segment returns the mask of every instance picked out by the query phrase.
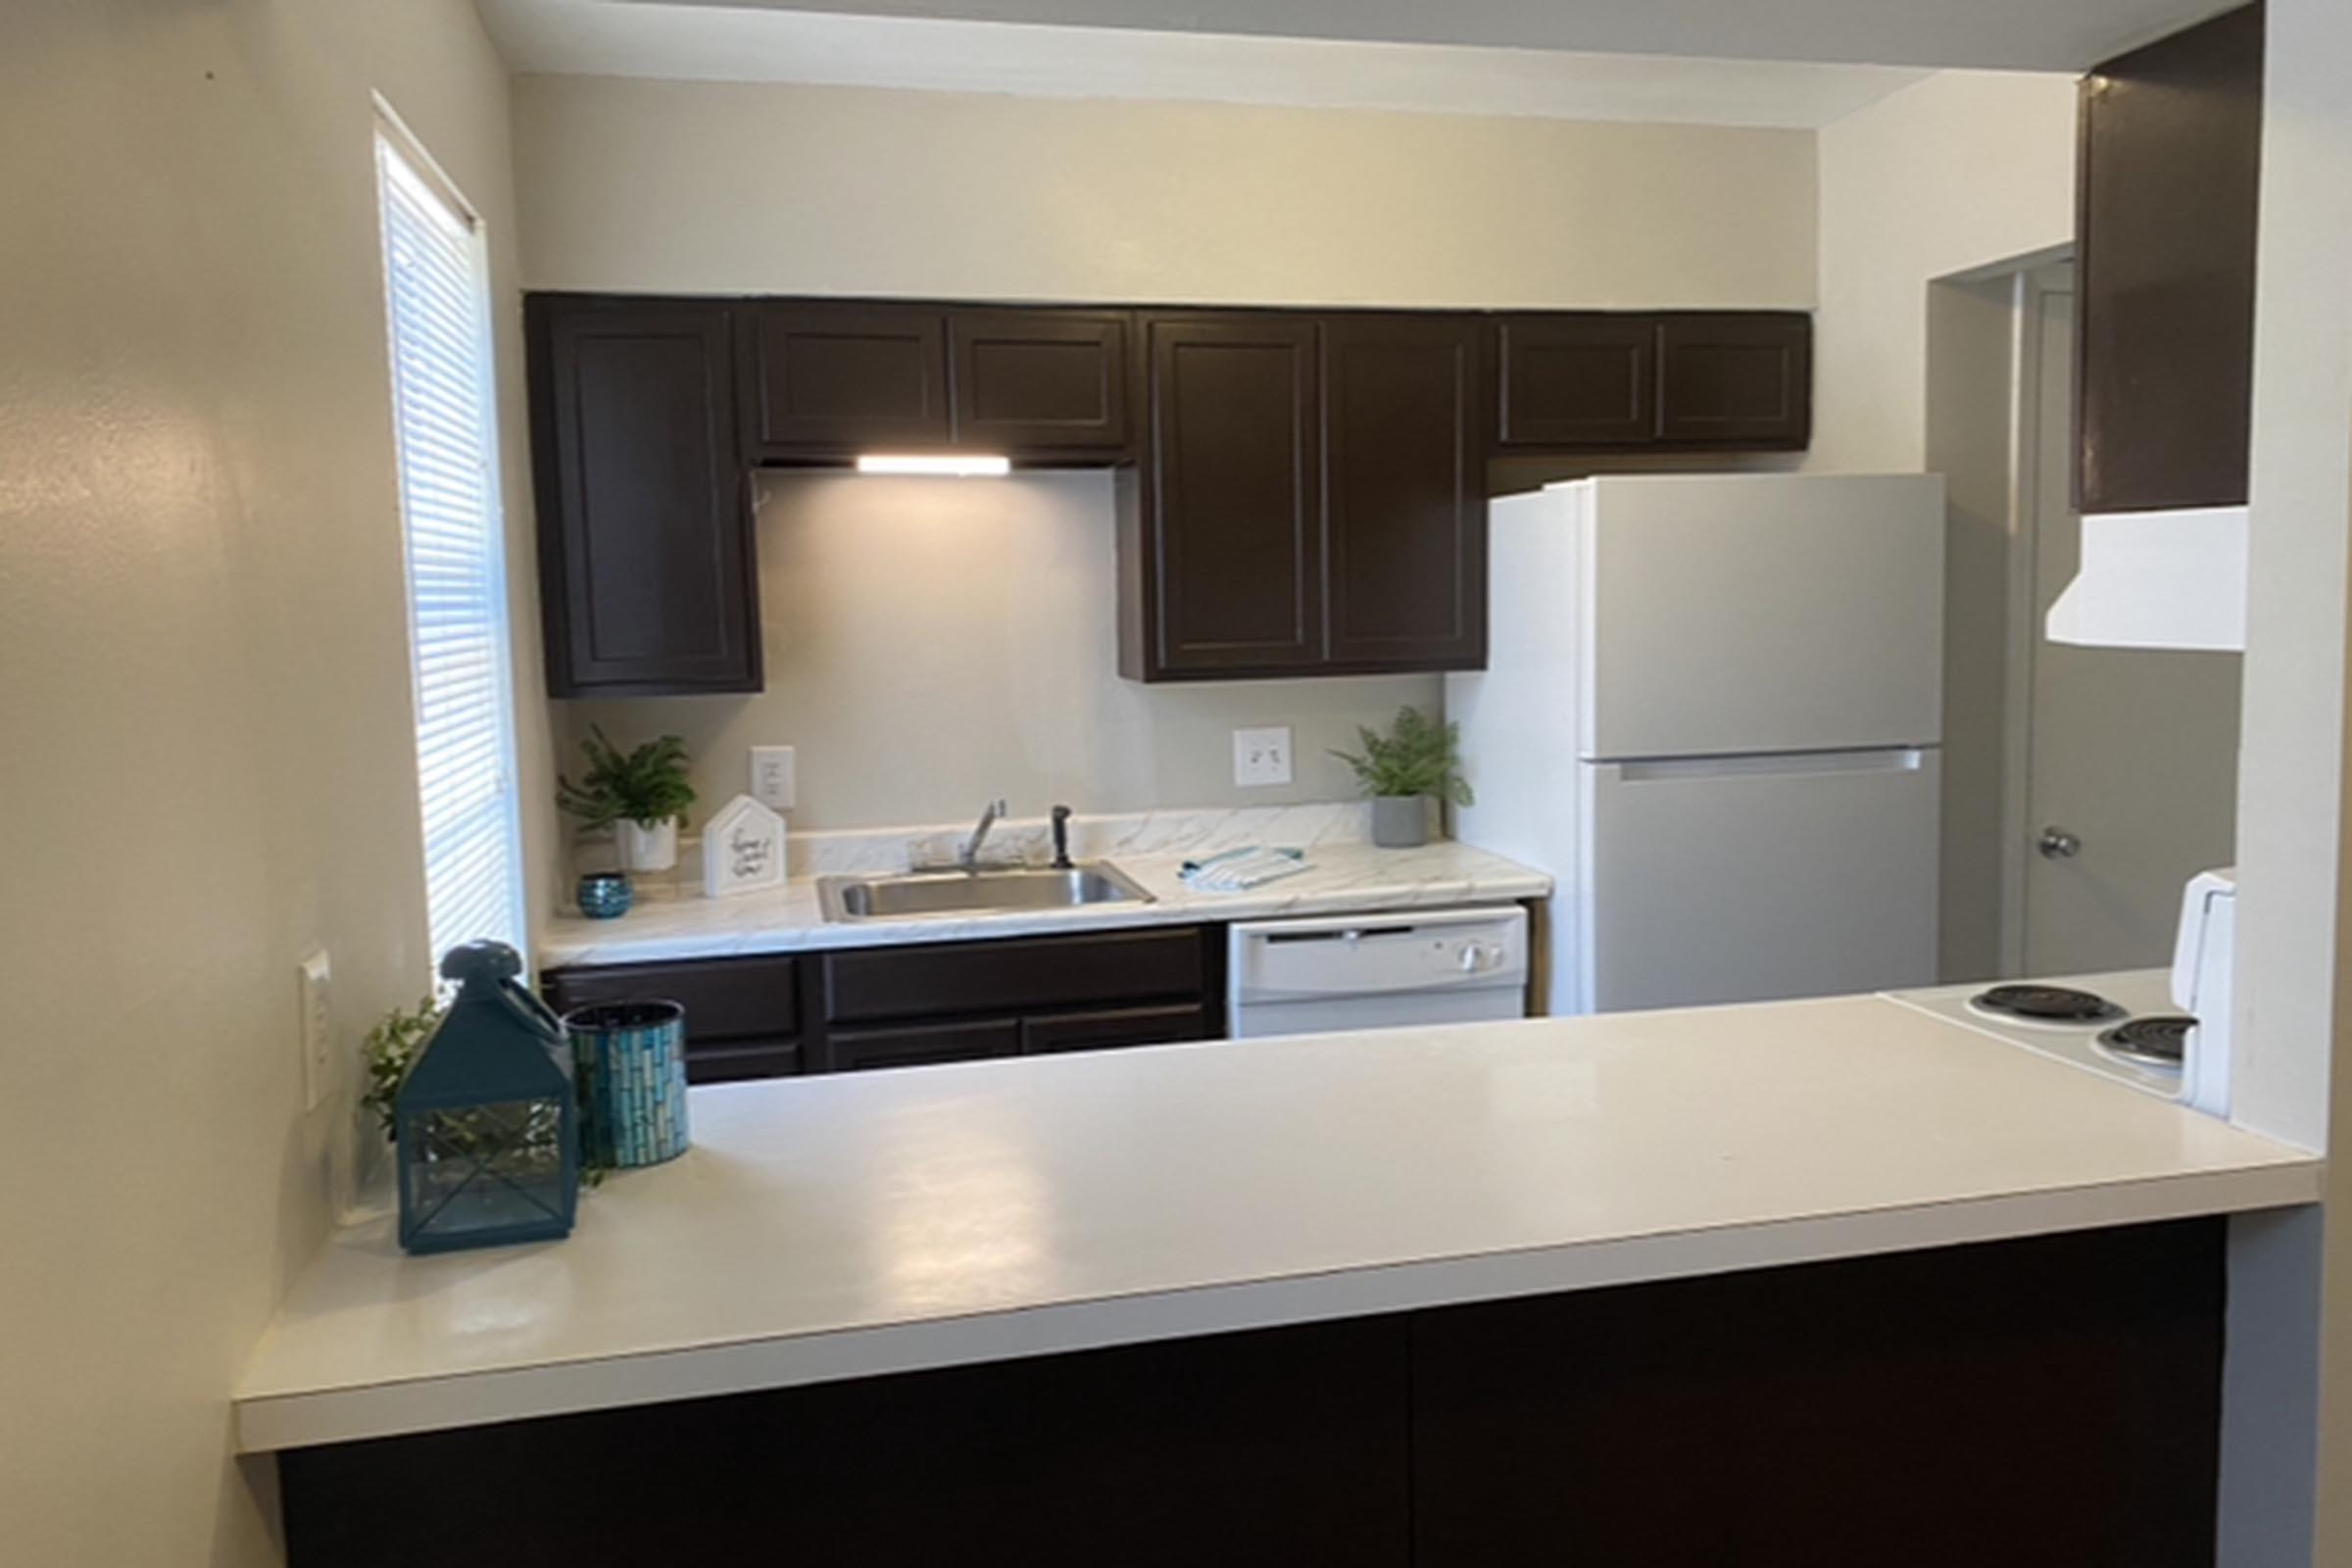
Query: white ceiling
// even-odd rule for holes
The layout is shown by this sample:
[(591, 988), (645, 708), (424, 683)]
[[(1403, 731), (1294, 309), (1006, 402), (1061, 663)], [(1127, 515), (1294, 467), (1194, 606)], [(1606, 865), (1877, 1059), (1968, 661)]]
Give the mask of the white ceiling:
[(512, 69), (535, 73), (1000, 92), (1035, 96), (1186, 100), (1595, 120), (1808, 127), (1824, 125), (1921, 78), (1926, 73), (1892, 68), (1575, 53), (1551, 50), (1370, 42), (821, 14), (745, 6), (678, 6), (596, 0), (479, 0), (484, 19)]
[[(826, 0), (813, 6), (787, 0), (716, 0), (739, 9), (835, 12), (1210, 33), (1351, 39), (1732, 59), (1862, 63), (1913, 67), (2076, 71), (2233, 5), (2241, 0)], [(613, 0), (657, 9), (682, 0)]]

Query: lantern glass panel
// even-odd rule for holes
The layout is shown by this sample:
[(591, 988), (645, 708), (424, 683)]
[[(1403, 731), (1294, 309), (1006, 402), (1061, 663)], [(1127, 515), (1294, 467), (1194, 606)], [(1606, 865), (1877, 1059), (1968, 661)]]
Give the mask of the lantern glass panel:
[(419, 1233), (447, 1241), (557, 1220), (566, 1223), (571, 1178), (565, 1155), (564, 1102), (553, 1097), (412, 1110), (403, 1133), (412, 1154), (404, 1164), (408, 1208)]

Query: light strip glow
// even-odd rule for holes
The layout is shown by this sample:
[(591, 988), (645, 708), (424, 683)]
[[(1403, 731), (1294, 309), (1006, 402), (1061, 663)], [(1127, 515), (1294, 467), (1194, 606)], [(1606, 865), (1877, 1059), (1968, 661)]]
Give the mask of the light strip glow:
[(875, 474), (933, 475), (961, 477), (1005, 476), (1011, 471), (1009, 458), (1000, 455), (966, 454), (926, 455), (922, 454), (865, 454), (858, 457), (856, 463), (857, 472)]

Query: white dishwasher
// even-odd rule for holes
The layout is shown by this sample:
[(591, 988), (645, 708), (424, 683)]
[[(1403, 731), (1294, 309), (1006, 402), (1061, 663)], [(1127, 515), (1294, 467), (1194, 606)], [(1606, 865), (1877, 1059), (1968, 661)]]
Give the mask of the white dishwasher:
[(1525, 1015), (1529, 961), (1526, 909), (1516, 906), (1243, 922), (1229, 927), (1228, 1018), (1231, 1038), (1517, 1018)]

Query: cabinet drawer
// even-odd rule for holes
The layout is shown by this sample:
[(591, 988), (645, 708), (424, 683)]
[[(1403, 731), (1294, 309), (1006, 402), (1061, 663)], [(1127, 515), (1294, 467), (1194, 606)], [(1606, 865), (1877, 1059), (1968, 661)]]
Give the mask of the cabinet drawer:
[(1067, 1005), (1200, 997), (1204, 987), (1204, 948), (1199, 927), (1127, 932), (836, 953), (826, 956), (826, 1017), (836, 1022), (1006, 1010), (1024, 1012)]
[(594, 1003), (656, 999), (673, 1001), (685, 1006), (690, 1045), (762, 1037), (788, 1038), (801, 1032), (797, 961), (791, 955), (669, 964), (635, 964), (556, 970), (547, 975), (544, 989), (560, 1011)]
[(781, 1040), (704, 1046), (690, 1044), (686, 1054), (689, 1084), (716, 1083), (798, 1075), (803, 1071), (802, 1049), (797, 1041)]
[(828, 1067), (837, 1072), (889, 1068), (1004, 1056), (1016, 1054), (1020, 1045), (1020, 1025), (1017, 1019), (1004, 1018), (973, 1022), (834, 1031), (827, 1038)]
[(1025, 1055), (1207, 1039), (1209, 1032), (1205, 1006), (1198, 1004), (1100, 1009), (1023, 1019), (1020, 1050)]

